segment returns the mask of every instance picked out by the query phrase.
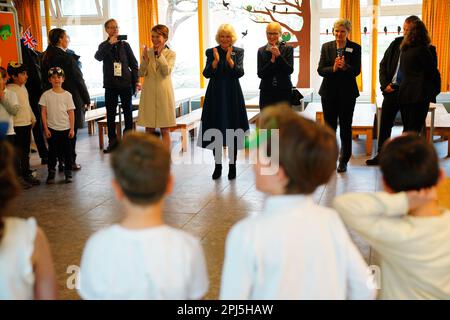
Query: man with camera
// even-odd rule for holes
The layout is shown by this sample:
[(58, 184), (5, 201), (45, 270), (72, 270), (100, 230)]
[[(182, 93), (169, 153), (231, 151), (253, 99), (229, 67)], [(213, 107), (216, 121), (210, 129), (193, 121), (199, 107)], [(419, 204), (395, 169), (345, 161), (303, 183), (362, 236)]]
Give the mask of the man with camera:
[(109, 145), (104, 151), (104, 153), (110, 153), (118, 144), (115, 128), (115, 120), (119, 96), (125, 122), (125, 127), (124, 132), (128, 130), (132, 130), (133, 125), (132, 112), (132, 95), (141, 88), (138, 82), (138, 63), (129, 44), (125, 41), (127, 37), (123, 35), (119, 35), (119, 28), (116, 19), (110, 19), (103, 24), (108, 35), (108, 39), (100, 44), (98, 50), (95, 55), (95, 59), (103, 62), (105, 97), (105, 102), (107, 113), (107, 121)]

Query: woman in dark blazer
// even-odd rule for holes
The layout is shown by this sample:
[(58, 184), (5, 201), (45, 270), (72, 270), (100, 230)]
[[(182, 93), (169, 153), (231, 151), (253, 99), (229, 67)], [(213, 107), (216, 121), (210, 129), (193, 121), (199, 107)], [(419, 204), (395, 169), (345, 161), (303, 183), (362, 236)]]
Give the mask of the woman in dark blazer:
[(430, 102), (436, 102), (436, 97), (440, 91), (440, 75), (437, 66), (437, 60), (431, 48), (431, 41), (424, 23), (420, 20), (412, 22), (408, 33), (405, 36), (401, 44), (400, 69), (401, 78), (399, 90), (399, 98), (400, 110), (404, 127), (403, 132), (412, 131), (420, 133), (423, 128), (428, 111)]
[(48, 70), (53, 67), (59, 67), (64, 70), (65, 76), (65, 80), (63, 84), (64, 89), (71, 93), (75, 107), (75, 136), (72, 140), (71, 138), (73, 158), (73, 170), (78, 170), (82, 167), (76, 163), (76, 153), (75, 149), (76, 145), (76, 139), (77, 129), (83, 127), (84, 110), (84, 106), (90, 104), (90, 97), (81, 71), (74, 55), (67, 52), (69, 41), (69, 39), (64, 29), (56, 28), (49, 31), (49, 45), (43, 55), (41, 70), (44, 88), (48, 89), (52, 88), (50, 84), (47, 80), (48, 76), (47, 75)]
[(356, 78), (361, 73), (361, 46), (347, 39), (349, 33), (351, 29), (351, 22), (345, 19), (340, 19), (334, 23), (334, 33), (336, 40), (325, 43), (322, 47), (318, 71), (319, 75), (324, 78), (319, 91), (321, 98), (322, 105), (325, 122), (336, 131), (339, 119), (341, 145), (339, 164), (337, 170), (339, 172), (345, 172), (352, 153), (352, 121), (356, 100), (359, 94)]
[(236, 176), (236, 167), (237, 149), (242, 148), (244, 140), (244, 134), (249, 128), (244, 98), (239, 80), (244, 74), (243, 64), (244, 50), (233, 46), (237, 38), (235, 31), (231, 25), (225, 24), (219, 27), (216, 36), (216, 40), (219, 46), (206, 50), (207, 61), (203, 73), (204, 77), (210, 79), (205, 96), (201, 120), (201, 127), (198, 142), (201, 147), (205, 148), (212, 149), (215, 159), (215, 168), (212, 178), (217, 179), (221, 176), (222, 168), (222, 152), (223, 146), (227, 146), (230, 161), (229, 168), (228, 179), (233, 180)]
[(265, 46), (261, 47), (258, 51), (257, 68), (258, 76), (261, 80), (260, 87), (260, 100), (259, 102), (261, 110), (267, 106), (277, 104), (281, 102), (286, 103), (290, 105), (292, 89), (291, 75), (293, 72), (293, 48), (280, 41), (281, 33), (281, 28), (280, 24), (276, 22), (271, 22), (266, 29), (266, 34), (268, 42)]

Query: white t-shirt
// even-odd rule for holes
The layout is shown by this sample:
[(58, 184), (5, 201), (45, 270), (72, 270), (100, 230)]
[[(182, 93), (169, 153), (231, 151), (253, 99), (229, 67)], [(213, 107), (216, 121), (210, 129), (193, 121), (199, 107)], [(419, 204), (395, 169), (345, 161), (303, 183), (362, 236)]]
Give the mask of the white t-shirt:
[(34, 246), (37, 230), (37, 224), (34, 218), (25, 219), (13, 218), (5, 218), (4, 221), (5, 226), (3, 238), (0, 241), (0, 300), (30, 300), (34, 298), (34, 285), (35, 279), (32, 262), (32, 257), (34, 250)]
[(176, 300), (199, 299), (205, 295), (208, 289), (208, 281), (206, 265), (202, 248), (199, 240), (183, 231), (164, 225), (158, 227), (139, 230), (126, 229), (118, 225), (113, 225), (94, 234), (88, 241), (84, 250), (81, 263), (79, 295), (84, 299), (172, 299)]
[(71, 93), (65, 91), (61, 93), (55, 93), (52, 88), (43, 93), (40, 99), (39, 104), (47, 108), (47, 123), (48, 127), (54, 130), (58, 131), (62, 131), (70, 129), (70, 121), (68, 111), (76, 109), (75, 108)]
[[(10, 105), (18, 105), (19, 107), (19, 102), (17, 96), (15, 92), (7, 88), (5, 88), (5, 97), (7, 101), (8, 101)], [(9, 126), (8, 130), (7, 135), (15, 135), (14, 126), (14, 116), (10, 115), (9, 118)]]
[(29, 102), (29, 97), (28, 92), (25, 85), (20, 86), (16, 84), (12, 83), (7, 85), (7, 89), (11, 90), (16, 94), (20, 108), (18, 113), (14, 117), (14, 126), (19, 127), (28, 126), (32, 124), (32, 122), (36, 122), (36, 119)]
[(264, 212), (257, 216), (247, 218), (235, 225), (227, 237), (224, 267), (222, 276), (221, 299), (241, 299), (246, 300), (287, 299), (291, 300), (320, 299), (374, 299), (375, 293), (367, 284), (368, 277), (367, 266), (360, 253), (350, 238), (338, 215), (334, 210), (316, 205), (310, 197), (294, 195), (268, 197)]

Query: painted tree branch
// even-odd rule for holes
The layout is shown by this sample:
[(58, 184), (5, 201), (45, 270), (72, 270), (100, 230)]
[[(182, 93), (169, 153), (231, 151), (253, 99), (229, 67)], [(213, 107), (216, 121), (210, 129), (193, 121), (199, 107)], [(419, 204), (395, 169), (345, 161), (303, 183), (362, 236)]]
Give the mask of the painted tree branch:
[(281, 2), (271, 2), (271, 4), (285, 6), (289, 6), (294, 8), (300, 11), (301, 10), (301, 6), (299, 5), (299, 1), (295, 1), (296, 4), (292, 3), (288, 1), (283, 1)]
[[(293, 29), (288, 25), (287, 24), (280, 21), (273, 16), (271, 12), (267, 7), (266, 10), (266, 11), (259, 10), (255, 10), (250, 13), (258, 14), (269, 15), (273, 22), (278, 22), (279, 24), (290, 32), (293, 33), (297, 33), (301, 31), (296, 31)], [(252, 21), (259, 23), (271, 23), (269, 22), (262, 22), (256, 21), (252, 19)]]

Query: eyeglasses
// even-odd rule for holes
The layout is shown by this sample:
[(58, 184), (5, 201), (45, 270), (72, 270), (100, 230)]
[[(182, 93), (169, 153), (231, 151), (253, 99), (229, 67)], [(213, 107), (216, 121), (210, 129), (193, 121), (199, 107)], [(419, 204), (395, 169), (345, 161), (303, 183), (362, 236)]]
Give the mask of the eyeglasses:
[(277, 32), (267, 32), (265, 33), (269, 36), (279, 36), (279, 33)]
[(54, 75), (56, 75), (64, 77), (64, 73), (63, 69), (62, 69), (59, 67), (54, 67), (50, 68), (48, 72), (48, 76), (50, 77)]

